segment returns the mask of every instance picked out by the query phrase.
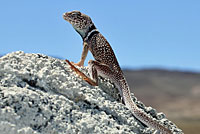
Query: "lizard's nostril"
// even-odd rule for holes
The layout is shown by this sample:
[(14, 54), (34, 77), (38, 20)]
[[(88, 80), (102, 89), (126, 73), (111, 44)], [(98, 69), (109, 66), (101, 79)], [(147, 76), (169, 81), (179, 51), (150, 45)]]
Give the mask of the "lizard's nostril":
[(68, 13), (63, 13), (63, 17), (67, 17), (68, 15)]
[(63, 13), (63, 17), (67, 16), (66, 15), (66, 13)]

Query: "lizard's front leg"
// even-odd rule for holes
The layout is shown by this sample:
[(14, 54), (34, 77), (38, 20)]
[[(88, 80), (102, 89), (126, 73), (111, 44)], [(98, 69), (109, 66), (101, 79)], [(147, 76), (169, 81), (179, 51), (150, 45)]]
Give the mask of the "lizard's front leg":
[(73, 64), (79, 66), (83, 66), (84, 64), (85, 59), (86, 59), (89, 48), (88, 49), (88, 44), (85, 42), (83, 42), (83, 49), (81, 57), (81, 59), (78, 63), (70, 62)]

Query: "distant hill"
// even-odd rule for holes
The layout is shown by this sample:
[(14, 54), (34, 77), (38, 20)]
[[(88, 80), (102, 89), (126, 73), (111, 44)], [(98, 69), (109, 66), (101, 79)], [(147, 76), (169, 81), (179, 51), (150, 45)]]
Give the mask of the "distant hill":
[[(126, 77), (132, 92), (137, 96), (139, 100), (146, 102), (145, 104), (155, 106), (156, 108), (165, 109), (169, 109), (170, 107), (170, 110), (174, 109), (191, 110), (186, 104), (190, 104), (190, 107), (195, 107), (195, 105), (199, 104), (200, 107), (200, 105), (200, 73), (185, 72), (173, 71), (153, 69), (150, 70), (140, 70), (136, 71), (130, 70), (124, 70), (124, 73)], [(198, 114), (200, 118), (200, 108), (199, 106), (198, 110), (199, 109), (198, 113), (192, 114), (194, 115)], [(179, 103), (179, 108), (178, 106), (174, 106), (176, 102), (178, 105)], [(180, 103), (185, 102), (184, 106)], [(158, 95), (158, 93), (160, 97), (154, 97)], [(178, 116), (182, 116), (184, 115), (180, 115)], [(172, 116), (174, 116), (173, 113)], [(176, 107), (175, 109), (173, 108)]]
[(190, 133), (197, 134), (200, 130), (200, 73), (187, 72), (171, 71), (159, 69), (149, 69), (144, 70), (123, 70), (126, 77), (131, 90), (139, 100), (141, 100), (147, 106), (152, 106), (159, 111), (163, 111), (171, 120), (176, 122), (178, 126), (182, 127), (185, 133)]

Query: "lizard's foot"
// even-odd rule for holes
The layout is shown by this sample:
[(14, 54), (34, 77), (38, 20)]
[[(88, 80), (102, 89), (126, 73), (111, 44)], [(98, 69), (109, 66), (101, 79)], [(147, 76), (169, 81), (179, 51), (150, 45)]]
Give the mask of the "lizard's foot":
[(81, 76), (82, 79), (89, 83), (89, 84), (93, 86), (97, 86), (98, 84), (85, 75), (85, 74), (78, 69), (70, 62), (66, 59), (65, 61), (70, 65), (71, 69), (75, 71), (79, 76)]
[(83, 67), (84, 64), (81, 62), (76, 63), (72, 62), (69, 62), (73, 65), (77, 65), (75, 66)]

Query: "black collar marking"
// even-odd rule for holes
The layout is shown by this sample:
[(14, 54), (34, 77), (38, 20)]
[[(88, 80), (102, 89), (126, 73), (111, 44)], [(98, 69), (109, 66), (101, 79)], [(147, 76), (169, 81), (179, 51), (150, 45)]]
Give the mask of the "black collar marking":
[[(95, 33), (99, 33), (94, 25), (94, 23), (89, 29), (86, 36), (82, 39), (85, 40), (89, 40)], [(95, 31), (95, 29), (96, 29), (96, 30)]]

